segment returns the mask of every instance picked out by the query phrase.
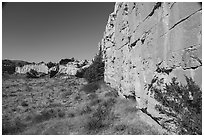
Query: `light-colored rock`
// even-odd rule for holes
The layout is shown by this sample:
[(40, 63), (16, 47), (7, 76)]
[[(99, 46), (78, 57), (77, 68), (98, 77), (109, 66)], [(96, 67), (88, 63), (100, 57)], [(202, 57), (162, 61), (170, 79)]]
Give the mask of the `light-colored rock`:
[(70, 62), (65, 65), (59, 65), (59, 73), (62, 73), (70, 75), (74, 75), (78, 72), (76, 71), (81, 71), (81, 70), (86, 68), (90, 66), (91, 62), (89, 60), (87, 64), (83, 66), (84, 62), (84, 60), (82, 60), (78, 61)]
[(28, 72), (30, 72), (31, 69), (36, 70), (34, 71), (41, 72), (47, 74), (48, 74), (48, 68), (46, 64), (44, 63), (41, 63), (37, 64), (33, 64), (25, 65), (22, 67), (16, 67), (16, 73), (25, 74)]
[(32, 64), (26, 65), (22, 67), (16, 67), (16, 73), (25, 74), (28, 72), (30, 72), (31, 69), (36, 70), (38, 72), (42, 72), (46, 74), (47, 74), (52, 71), (58, 71), (58, 73), (61, 73), (69, 75), (75, 75), (77, 72), (78, 71), (85, 68), (89, 67), (91, 63), (91, 61), (87, 61), (89, 62), (86, 64), (84, 64), (85, 60), (76, 60), (73, 62), (68, 62), (67, 64), (63, 65), (59, 65), (59, 68), (56, 67), (58, 66), (55, 66), (50, 68), (49, 69), (45, 63)]
[[(201, 35), (202, 21), (202, 6), (198, 3), (178, 3), (174, 2), (160, 3), (140, 3), (126, 2), (122, 3), (120, 2), (115, 4), (114, 12), (110, 14), (101, 44), (103, 51), (103, 56), (105, 63), (105, 67), (104, 78), (106, 83), (110, 84), (110, 86), (118, 90), (120, 95), (126, 95), (135, 93), (140, 108), (146, 108), (146, 106), (152, 115), (154, 113), (151, 108), (153, 102), (147, 91), (146, 85), (149, 84), (154, 77), (163, 78), (165, 83), (168, 83), (172, 77), (177, 77), (180, 82), (185, 83), (185, 79), (184, 75), (186, 75), (193, 78), (200, 87), (202, 86), (202, 44), (201, 40), (202, 34)], [(161, 71), (163, 69), (166, 71)]]
[(72, 62), (73, 63), (69, 63), (65, 65), (59, 65), (59, 73), (62, 73), (70, 75), (75, 75), (76, 73), (79, 69), (77, 66), (77, 64)]

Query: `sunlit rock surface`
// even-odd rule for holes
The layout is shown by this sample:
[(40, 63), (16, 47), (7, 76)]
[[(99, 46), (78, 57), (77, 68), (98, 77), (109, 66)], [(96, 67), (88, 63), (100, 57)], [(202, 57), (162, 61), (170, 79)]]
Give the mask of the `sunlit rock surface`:
[(91, 62), (91, 61), (84, 62), (86, 61), (83, 60), (76, 60), (72, 62), (68, 62), (67, 64), (59, 65), (53, 66), (55, 67), (48, 68), (46, 64), (44, 63), (33, 64), (25, 65), (22, 67), (16, 67), (16, 73), (25, 74), (31, 70), (32, 69), (38, 72), (42, 72), (46, 74), (47, 74), (52, 71), (58, 71), (58, 73), (61, 73), (69, 75), (74, 75), (79, 71), (82, 69), (84, 69), (90, 66)]
[(62, 73), (70, 75), (75, 75), (78, 69), (79, 70), (78, 66), (77, 68), (77, 63), (73, 62), (72, 62), (70, 63), (69, 63), (65, 65), (59, 65), (59, 73)]
[(41, 63), (37, 64), (33, 64), (25, 65), (22, 67), (16, 67), (16, 73), (25, 74), (28, 72), (30, 72), (31, 69), (36, 70), (34, 71), (41, 72), (47, 74), (48, 74), (48, 68), (46, 64), (44, 63)]
[(105, 69), (105, 82), (111, 85), (112, 87), (117, 89), (120, 95), (124, 95), (135, 94), (138, 103), (138, 107), (143, 108), (147, 107), (148, 111), (154, 113), (152, 109), (155, 104), (154, 99), (151, 98), (145, 86), (150, 83), (153, 78), (157, 77), (164, 80), (164, 83), (169, 83), (172, 77), (177, 77), (180, 82), (185, 83), (185, 75), (193, 78), (201, 88), (202, 82), (202, 34), (201, 30), (202, 26), (202, 8), (200, 3), (178, 3), (174, 2), (160, 3), (130, 3), (126, 2), (124, 3), (116, 3), (115, 5), (114, 12), (110, 14), (101, 44), (104, 53)]

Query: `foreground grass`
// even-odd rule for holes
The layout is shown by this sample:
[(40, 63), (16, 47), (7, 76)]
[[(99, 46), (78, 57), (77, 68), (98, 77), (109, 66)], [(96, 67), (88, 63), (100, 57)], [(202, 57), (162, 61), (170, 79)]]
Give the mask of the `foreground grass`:
[(116, 91), (105, 85), (102, 81), (89, 84), (86, 84), (86, 80), (73, 77), (64, 78), (57, 77), (55, 78), (25, 79), (24, 78), (14, 79), (7, 79), (3, 81), (3, 89), (2, 114), (3, 112), (2, 123), (2, 134), (13, 134), (36, 135), (56, 135), (77, 134), (81, 135), (90, 134), (128, 135), (129, 134), (133, 135), (148, 134), (164, 134), (154, 123), (150, 124), (145, 122), (148, 118), (135, 107), (137, 103), (128, 100), (119, 98)]

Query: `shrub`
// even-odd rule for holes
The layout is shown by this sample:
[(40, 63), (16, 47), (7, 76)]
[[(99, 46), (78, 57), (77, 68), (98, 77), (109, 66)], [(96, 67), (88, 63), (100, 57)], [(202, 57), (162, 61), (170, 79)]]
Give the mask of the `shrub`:
[(27, 78), (39, 78), (45, 76), (47, 74), (40, 72), (35, 71), (37, 70), (31, 69), (30, 71), (26, 73)]
[(116, 125), (114, 128), (115, 131), (118, 132), (123, 132), (129, 127), (125, 124), (118, 124), (120, 125)]
[(16, 67), (15, 63), (14, 63), (10, 60), (2, 60), (2, 73), (13, 74), (15, 73), (15, 69)]
[(92, 112), (92, 110), (90, 106), (84, 106), (80, 113), (82, 115), (84, 114), (88, 114)]
[(39, 78), (39, 74), (36, 70), (32, 69), (30, 71), (25, 74), (27, 74), (27, 78)]
[(5, 73), (10, 74), (14, 74), (15, 72), (15, 67), (16, 69), (15, 65), (10, 65), (12, 66), (3, 66), (2, 68), (2, 72)]
[(112, 123), (115, 118), (114, 114), (111, 111), (113, 106), (116, 102), (116, 100), (111, 98), (107, 100), (106, 100), (98, 105), (98, 106), (92, 115), (88, 118), (88, 123), (87, 121), (86, 126), (85, 128), (90, 132), (95, 133), (99, 132), (102, 128), (106, 128), (107, 127)]
[(101, 128), (105, 127), (104, 123), (103, 122), (109, 113), (108, 109), (102, 105), (99, 105), (99, 106), (96, 110), (91, 117), (89, 117), (88, 121), (85, 128), (89, 131), (92, 132), (96, 132), (100, 131)]
[(59, 63), (61, 65), (65, 65), (69, 62), (74, 62), (76, 60), (73, 58), (69, 59), (61, 59)]
[(50, 74), (50, 78), (51, 78), (57, 75), (59, 71), (59, 65), (57, 65), (56, 68), (56, 70), (52, 70), (48, 73)]
[(202, 133), (202, 92), (200, 88), (196, 85), (194, 81), (186, 76), (187, 85), (183, 85), (178, 82), (176, 78), (172, 78), (172, 82), (170, 84), (166, 84), (165, 86), (165, 90), (163, 91), (155, 86), (152, 87), (151, 90), (154, 94), (155, 99), (161, 103), (161, 105), (157, 105), (156, 108), (158, 110), (162, 113), (175, 118), (175, 121), (178, 127), (179, 133), (180, 134), (197, 134), (201, 135)]
[(98, 88), (99, 90), (100, 86), (98, 82), (91, 82), (93, 83), (88, 83), (88, 84), (83, 86), (81, 89), (83, 91), (87, 93), (94, 93)]
[(100, 48), (99, 53), (99, 54), (95, 56), (95, 57), (92, 64), (87, 68), (84, 74), (84, 78), (89, 82), (92, 83), (90, 82), (98, 81), (102, 79), (103, 79), (104, 75), (104, 68), (105, 64), (103, 60), (102, 54), (102, 50)]
[(17, 134), (23, 131), (27, 126), (26, 124), (22, 123), (20, 119), (17, 118), (13, 121), (4, 120), (3, 118), (2, 123), (2, 134), (5, 135)]
[(88, 95), (88, 99), (93, 100), (98, 98), (98, 95), (96, 93), (92, 93)]
[(118, 91), (110, 91), (106, 93), (105, 96), (106, 97), (115, 97), (115, 98), (119, 96), (117, 92)]
[(53, 118), (61, 118), (65, 117), (65, 111), (64, 111), (60, 109), (56, 109), (50, 108), (52, 109), (46, 109), (42, 111), (41, 112), (41, 113), (35, 116), (33, 120), (34, 123), (38, 123), (42, 122), (47, 121)]
[(95, 106), (102, 102), (102, 99), (96, 98), (94, 99), (92, 99), (89, 105), (91, 106)]
[(55, 64), (57, 63), (54, 63), (50, 62), (46, 64), (49, 69), (57, 65)]
[(79, 78), (83, 78), (85, 73), (87, 69), (88, 68), (83, 68), (85, 69), (78, 70), (76, 74), (74, 75)]
[(75, 113), (71, 112), (66, 115), (69, 115), (67, 116), (71, 118), (75, 117)]

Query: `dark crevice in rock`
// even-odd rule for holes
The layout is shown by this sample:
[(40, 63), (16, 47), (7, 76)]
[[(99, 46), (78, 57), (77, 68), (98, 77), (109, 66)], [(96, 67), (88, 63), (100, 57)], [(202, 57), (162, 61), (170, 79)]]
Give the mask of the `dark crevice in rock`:
[(132, 9), (132, 11), (135, 7), (136, 9), (136, 3), (134, 1)]
[(115, 24), (111, 23), (109, 24), (112, 29), (114, 26), (114, 25)]
[(146, 85), (147, 90), (150, 91), (150, 90), (153, 86), (154, 83), (157, 82), (158, 78), (157, 76), (154, 76), (151, 81), (151, 83)]
[(198, 10), (193, 13), (182, 19), (176, 23), (170, 28), (168, 29), (171, 30), (181, 23), (183, 22), (198, 12), (202, 10), (203, 9), (200, 9)]
[(165, 128), (165, 127), (160, 124), (159, 120), (163, 119), (158, 117), (153, 117), (147, 110), (147, 108), (144, 108), (140, 109), (140, 110), (151, 118), (158, 124), (162, 127)]
[(143, 21), (144, 23), (145, 20), (153, 15), (155, 11), (161, 7), (162, 2), (157, 2), (154, 7), (150, 13)]
[(129, 5), (125, 4), (124, 11), (128, 13), (128, 6)]
[(118, 50), (122, 49), (124, 46), (128, 45), (129, 42), (125, 43), (124, 45), (117, 49)]
[(144, 44), (145, 39), (143, 37), (141, 40), (142, 44)]
[(173, 70), (175, 68), (167, 68), (161, 67), (163, 68), (158, 67), (156, 70), (156, 72), (161, 73), (165, 73), (169, 75)]
[(168, 68), (160, 67), (160, 65), (164, 62), (162, 61), (157, 64), (156, 65), (157, 69), (155, 71), (158, 73), (165, 73), (169, 75), (173, 70), (174, 68), (175, 70), (175, 66)]
[(136, 97), (133, 95), (123, 95), (126, 99), (131, 100), (135, 102), (136, 102)]
[(170, 28), (169, 29), (167, 32), (163, 33), (160, 37), (163, 37), (165, 35), (174, 28), (181, 23), (185, 21), (189, 18), (195, 14), (200, 11), (202, 11), (202, 9), (200, 9), (198, 10), (186, 17), (182, 19), (176, 23)]
[(174, 3), (170, 6), (170, 9), (173, 7), (176, 2), (172, 2)]
[(193, 70), (197, 69), (203, 65), (199, 65), (197, 66), (185, 67), (183, 67), (183, 70), (193, 69)]
[(137, 42), (140, 41), (140, 38), (138, 39), (130, 45), (131, 48), (135, 46), (136, 46)]
[(194, 59), (200, 63), (200, 66), (202, 66), (202, 60), (197, 57), (193, 56), (189, 56)]

